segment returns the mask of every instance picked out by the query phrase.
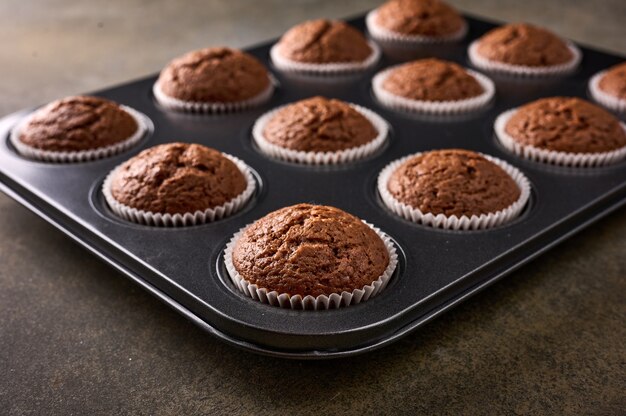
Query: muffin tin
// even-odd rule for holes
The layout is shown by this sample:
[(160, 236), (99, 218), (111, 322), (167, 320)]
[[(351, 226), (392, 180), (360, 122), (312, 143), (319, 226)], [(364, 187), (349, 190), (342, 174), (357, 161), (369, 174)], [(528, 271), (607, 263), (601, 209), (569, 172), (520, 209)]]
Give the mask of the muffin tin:
[[(376, 101), (371, 92), (371, 77), (383, 68), (418, 57), (433, 56), (450, 59), (472, 69), (466, 54), (468, 44), (495, 25), (468, 17), (469, 31), (463, 42), (426, 46), (413, 53), (410, 49), (386, 50), (383, 59), (368, 72), (344, 76), (309, 76), (284, 73), (273, 67), (268, 57), (272, 42), (247, 50), (268, 65), (279, 84), (272, 99), (261, 107), (238, 113), (207, 116), (176, 113), (159, 106), (151, 94), (156, 75), (95, 93), (136, 109), (152, 121), (149, 132), (136, 147), (115, 156), (90, 162), (69, 164), (51, 164), (29, 160), (17, 154), (9, 140), (9, 132), (32, 108), (0, 119), (0, 189), (36, 213), (210, 333), (234, 345), (260, 353), (293, 358), (327, 358), (358, 354), (391, 343), (446, 311), (626, 202), (626, 162), (599, 168), (569, 168), (552, 166), (521, 159), (506, 151), (494, 138), (493, 123), (499, 113), (544, 96), (569, 95), (587, 98), (587, 80), (597, 72), (624, 59), (583, 47), (583, 61), (577, 72), (562, 78), (527, 79), (490, 75), (497, 87), (495, 101), (486, 109), (475, 114), (455, 117), (425, 117), (389, 110)], [(345, 210), (380, 228), (394, 240), (399, 254), (399, 265), (385, 292), (362, 304), (326, 311), (298, 311), (269, 306), (250, 299), (235, 290), (226, 273), (222, 255), (226, 244), (236, 231), (273, 210), (302, 201), (332, 205)], [(252, 167), (258, 187), (249, 204), (235, 215), (209, 224), (180, 228), (160, 228), (133, 224), (115, 216), (106, 205), (101, 190), (104, 178), (114, 167), (147, 147), (173, 141), (197, 142), (239, 157)], [(418, 225), (399, 218), (383, 206), (375, 188), (379, 171), (393, 160), (418, 151), (456, 147), (479, 151), (504, 160), (521, 169), (533, 183), (530, 202), (520, 217), (503, 226), (483, 231), (446, 231)], [(390, 141), (366, 160), (339, 166), (306, 166), (273, 160), (260, 153), (253, 144), (251, 130), (256, 119), (271, 108), (315, 95), (334, 97), (369, 108), (390, 122)], [(364, 20), (360, 18), (349, 22), (364, 31)]]

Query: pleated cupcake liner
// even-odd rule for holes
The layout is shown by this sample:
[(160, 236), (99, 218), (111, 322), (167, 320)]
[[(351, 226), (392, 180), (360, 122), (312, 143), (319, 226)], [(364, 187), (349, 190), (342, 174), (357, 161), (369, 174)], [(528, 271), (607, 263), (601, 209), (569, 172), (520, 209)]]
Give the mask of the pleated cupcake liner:
[(398, 44), (402, 44), (406, 46), (417, 46), (421, 44), (435, 44), (440, 43), (453, 42), (464, 38), (468, 30), (468, 25), (464, 20), (462, 27), (457, 31), (450, 34), (439, 36), (415, 35), (408, 35), (392, 31), (383, 27), (376, 23), (378, 11), (374, 9), (366, 15), (366, 24), (368, 31), (373, 38), (381, 43)]
[(609, 109), (617, 112), (626, 113), (626, 99), (614, 96), (603, 91), (599, 86), (600, 81), (608, 71), (601, 71), (592, 77), (589, 82), (589, 91), (592, 98), (597, 102)]
[[(538, 162), (571, 167), (593, 167), (609, 165), (617, 162), (626, 158), (626, 146), (609, 152), (591, 153), (576, 153), (550, 150), (538, 148), (531, 145), (522, 144), (516, 140), (506, 132), (506, 125), (517, 109), (512, 109), (501, 114), (495, 119), (494, 128), (498, 141), (509, 151), (522, 158)], [(626, 131), (626, 124), (620, 122), (620, 124)]]
[(298, 295), (293, 296), (287, 293), (281, 293), (263, 288), (244, 279), (235, 268), (232, 259), (233, 250), (239, 238), (251, 224), (247, 225), (234, 234), (224, 250), (224, 261), (230, 279), (237, 290), (254, 300), (273, 306), (290, 309), (301, 310), (326, 310), (353, 305), (366, 301), (376, 296), (384, 290), (392, 277), (398, 262), (397, 251), (390, 237), (375, 226), (363, 221), (367, 225), (381, 238), (389, 254), (389, 262), (384, 272), (373, 282), (350, 292), (346, 291), (324, 295), (315, 296), (309, 295), (304, 296)]
[(395, 214), (407, 220), (423, 225), (450, 230), (479, 230), (493, 228), (507, 223), (519, 216), (528, 202), (531, 188), (530, 182), (520, 170), (501, 160), (488, 155), (481, 154), (488, 160), (503, 169), (513, 180), (520, 190), (520, 197), (509, 206), (501, 210), (469, 217), (465, 215), (459, 217), (455, 215), (449, 216), (424, 212), (417, 208), (413, 207), (398, 200), (388, 191), (388, 183), (391, 176), (403, 163), (423, 153), (419, 152), (396, 160), (389, 164), (380, 172), (377, 183), (377, 187), (383, 203)]
[(310, 165), (334, 165), (352, 162), (366, 158), (380, 149), (387, 139), (389, 130), (388, 124), (382, 117), (370, 110), (354, 104), (348, 104), (366, 118), (374, 127), (378, 133), (376, 137), (371, 141), (360, 146), (339, 151), (333, 152), (321, 152), (299, 151), (282, 147), (272, 143), (267, 140), (264, 135), (264, 131), (267, 124), (277, 113), (286, 106), (279, 107), (264, 114), (256, 121), (253, 127), (252, 132), (253, 139), (262, 153), (272, 158), (285, 161)]
[(120, 108), (129, 114), (135, 121), (137, 125), (137, 130), (129, 138), (114, 144), (93, 149), (76, 151), (55, 151), (39, 149), (28, 145), (22, 142), (19, 137), (22, 131), (30, 121), (34, 115), (33, 113), (27, 116), (21, 121), (11, 130), (9, 139), (11, 143), (20, 155), (30, 159), (52, 163), (73, 163), (86, 162), (106, 158), (120, 153), (134, 146), (143, 138), (147, 131), (149, 122), (146, 116), (139, 112), (127, 106), (120, 105)]
[(273, 46), (270, 51), (270, 56), (273, 63), (279, 70), (287, 72), (301, 73), (311, 75), (331, 76), (341, 74), (346, 74), (363, 71), (373, 67), (379, 61), (381, 54), (379, 46), (373, 42), (367, 41), (372, 51), (366, 60), (359, 62), (316, 63), (310, 63), (294, 61), (285, 57), (280, 54), (280, 49), (278, 43)]
[(166, 95), (161, 88), (158, 80), (153, 86), (153, 94), (158, 103), (167, 109), (175, 111), (196, 114), (219, 114), (230, 113), (244, 110), (262, 105), (272, 97), (274, 90), (277, 85), (277, 81), (271, 76), (269, 76), (269, 82), (267, 87), (260, 93), (248, 99), (234, 102), (209, 102), (187, 101), (182, 100)]
[(468, 52), (469, 58), (472, 64), (483, 71), (506, 74), (522, 77), (543, 77), (563, 75), (573, 72), (578, 66), (582, 58), (582, 53), (578, 47), (571, 42), (565, 41), (568, 48), (572, 55), (572, 59), (568, 62), (561, 64), (539, 67), (509, 64), (488, 59), (482, 56), (478, 52), (478, 45), (481, 40), (476, 40), (469, 45)]
[(248, 165), (241, 160), (231, 155), (225, 154), (223, 155), (231, 160), (243, 174), (246, 180), (247, 185), (243, 192), (222, 205), (206, 209), (207, 210), (175, 214), (165, 213), (157, 213), (133, 208), (116, 200), (113, 195), (111, 189), (113, 179), (117, 171), (122, 165), (118, 166), (110, 172), (103, 183), (102, 190), (105, 200), (110, 208), (116, 216), (128, 221), (144, 225), (159, 227), (181, 227), (198, 225), (222, 219), (235, 213), (241, 209), (250, 199), (256, 188), (256, 182)]
[(468, 113), (483, 108), (490, 103), (495, 94), (495, 86), (492, 80), (478, 72), (466, 69), (467, 73), (474, 77), (481, 86), (484, 91), (480, 95), (466, 99), (447, 101), (436, 101), (416, 100), (396, 95), (386, 90), (383, 86), (384, 82), (399, 65), (384, 70), (374, 76), (372, 80), (372, 88), (375, 96), (386, 107), (398, 110), (422, 114), (447, 115)]

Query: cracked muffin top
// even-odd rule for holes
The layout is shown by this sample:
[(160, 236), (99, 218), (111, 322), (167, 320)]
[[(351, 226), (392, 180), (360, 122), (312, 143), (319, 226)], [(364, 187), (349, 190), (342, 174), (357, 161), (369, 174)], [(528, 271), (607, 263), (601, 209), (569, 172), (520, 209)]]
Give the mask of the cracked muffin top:
[(269, 291), (305, 296), (328, 295), (361, 288), (377, 280), (385, 271), (389, 263), (389, 253), (383, 241), (371, 228), (356, 217), (337, 208), (321, 205), (300, 204), (276, 210), (256, 221), (245, 230), (235, 244), (232, 258), (234, 267), (245, 280)]
[(202, 49), (190, 52), (171, 61), (161, 73), (157, 83), (165, 95), (187, 102), (218, 102), (229, 103), (243, 101), (257, 96), (267, 89), (270, 84), (268, 72), (261, 62), (251, 55), (238, 50), (222, 47)]
[(513, 114), (506, 124), (505, 131), (515, 140), (522, 144), (544, 149), (564, 152), (579, 153), (595, 153), (611, 151), (626, 146), (626, 134), (618, 119), (608, 112), (600, 107), (578, 98), (568, 97), (551, 97), (535, 101), (518, 108)]
[(482, 94), (484, 90), (477, 80), (462, 67), (452, 62), (432, 58), (406, 63), (391, 70), (388, 77), (384, 80), (382, 88), (395, 95), (415, 100), (430, 101), (451, 101), (471, 98)]
[(610, 67), (600, 80), (598, 86), (604, 92), (620, 99), (626, 99), (626, 62)]
[(276, 112), (266, 125), (263, 131), (263, 135), (267, 141), (281, 147), (298, 151), (315, 152), (328, 152), (339, 151), (363, 145), (375, 139), (378, 133), (376, 129), (368, 119), (347, 103), (336, 99), (330, 99), (322, 97), (313, 97), (286, 106)]
[(522, 23), (515, 23), (502, 26), (489, 31), (478, 40), (477, 53), (487, 59), (512, 65), (538, 67), (549, 66), (564, 64), (572, 60), (573, 56), (565, 41), (550, 31), (533, 25)]
[(280, 55), (290, 60), (299, 62), (320, 64), (333, 63), (361, 62), (366, 60), (373, 52), (363, 34), (353, 27), (342, 21), (326, 20), (320, 19), (307, 21), (292, 28), (283, 35), (277, 45)]
[(111, 194), (119, 202), (132, 208), (157, 213), (181, 214), (191, 212), (202, 211), (222, 205), (239, 195), (245, 190), (247, 183), (244, 175), (233, 162), (218, 151), (198, 144), (170, 143), (146, 149), (123, 164), (114, 174), (111, 184)]
[(406, 160), (392, 174), (388, 182), (387, 187), (392, 196), (399, 201), (425, 213), (441, 214), (460, 217), (493, 213), (509, 207), (520, 197), (521, 191), (513, 179), (500, 167), (476, 152), (456, 149), (447, 149), (422, 153)]
[(116, 144), (130, 138), (137, 131), (138, 127), (136, 120), (116, 103), (102, 98), (87, 96), (74, 96), (55, 101), (36, 111), (30, 120), (20, 131), (19, 140), (28, 146), (42, 150), (75, 152), (100, 148)]
[(451, 35), (458, 32), (463, 26), (464, 20), (454, 8), (443, 2), (438, 0), (391, 0), (380, 6), (377, 10), (375, 23), (380, 26), (390, 31), (406, 35), (441, 36)]

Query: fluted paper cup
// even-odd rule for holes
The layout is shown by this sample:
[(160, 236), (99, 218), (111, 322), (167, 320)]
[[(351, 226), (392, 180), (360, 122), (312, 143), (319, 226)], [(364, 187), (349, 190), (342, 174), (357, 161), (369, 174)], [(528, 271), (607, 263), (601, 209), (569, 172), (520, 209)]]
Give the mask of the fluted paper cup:
[(391, 176), (404, 162), (421, 154), (420, 152), (393, 161), (384, 168), (378, 176), (377, 187), (383, 203), (395, 214), (414, 223), (450, 230), (477, 230), (493, 228), (511, 221), (520, 215), (527, 203), (530, 196), (530, 182), (520, 170), (502, 160), (483, 154), (486, 159), (502, 168), (513, 180), (520, 190), (520, 197), (509, 206), (499, 211), (486, 213), (469, 217), (464, 215), (459, 217), (455, 215), (435, 214), (423, 211), (397, 200), (388, 189), (388, 183)]
[(366, 118), (374, 127), (377, 131), (377, 136), (371, 141), (360, 146), (333, 152), (319, 152), (299, 151), (282, 147), (272, 143), (267, 140), (264, 135), (264, 131), (267, 124), (278, 112), (286, 106), (279, 107), (261, 116), (255, 123), (252, 130), (253, 139), (262, 153), (275, 159), (309, 165), (333, 165), (352, 162), (366, 158), (380, 149), (387, 139), (389, 130), (388, 123), (381, 117), (372, 111), (363, 107), (351, 103), (350, 106)]
[(464, 38), (468, 30), (468, 25), (464, 20), (462, 27), (454, 33), (440, 36), (410, 35), (395, 32), (385, 28), (376, 23), (378, 11), (375, 9), (368, 13), (366, 17), (366, 24), (368, 31), (373, 38), (381, 43), (396, 44), (408, 46), (418, 46), (422, 44), (435, 44), (440, 43), (453, 42)]
[(271, 98), (277, 82), (272, 76), (268, 76), (269, 80), (268, 86), (262, 92), (255, 96), (245, 100), (233, 102), (211, 102), (185, 101), (166, 95), (161, 88), (158, 81), (153, 85), (153, 94), (158, 103), (168, 109), (181, 112), (199, 114), (219, 114), (235, 112), (260, 106)]
[(330, 76), (340, 74), (344, 74), (363, 71), (374, 66), (379, 60), (381, 55), (380, 48), (374, 42), (368, 41), (368, 44), (373, 52), (362, 62), (347, 62), (325, 63), (314, 63), (300, 62), (289, 59), (281, 55), (278, 43), (273, 46), (270, 51), (270, 56), (274, 65), (281, 71), (307, 74), (312, 75), (323, 75)]
[(390, 237), (379, 229), (364, 221), (364, 223), (373, 229), (382, 240), (389, 253), (389, 262), (385, 270), (380, 277), (371, 283), (350, 292), (346, 291), (327, 295), (311, 296), (291, 295), (287, 293), (281, 293), (263, 288), (244, 279), (235, 268), (232, 259), (233, 250), (239, 238), (250, 224), (235, 233), (227, 245), (224, 252), (224, 261), (230, 279), (237, 290), (249, 297), (257, 301), (274, 306), (291, 309), (318, 310), (325, 310), (354, 305), (368, 300), (376, 296), (385, 289), (397, 266), (398, 260), (397, 251)]
[(567, 46), (572, 55), (571, 60), (565, 63), (554, 65), (537, 67), (533, 66), (515, 65), (496, 61), (485, 58), (478, 53), (478, 47), (479, 39), (470, 44), (468, 51), (468, 55), (470, 60), (473, 65), (482, 70), (489, 72), (500, 73), (523, 77), (539, 77), (556, 76), (568, 74), (574, 71), (578, 66), (582, 58), (582, 54), (579, 48), (571, 42), (566, 41)]
[(384, 106), (398, 110), (422, 114), (445, 115), (469, 113), (485, 107), (493, 98), (495, 94), (495, 85), (489, 78), (475, 71), (466, 69), (467, 73), (474, 77), (481, 86), (483, 91), (480, 95), (465, 99), (446, 101), (436, 101), (416, 100), (396, 95), (386, 90), (383, 86), (385, 81), (396, 67), (391, 67), (375, 75), (372, 81), (372, 88), (375, 96)]
[[(516, 140), (506, 132), (506, 125), (517, 109), (513, 109), (500, 114), (497, 118), (494, 124), (494, 128), (498, 141), (507, 149), (516, 155), (526, 159), (550, 164), (573, 167), (586, 167), (603, 166), (615, 163), (626, 158), (626, 146), (609, 152), (591, 153), (578, 153), (558, 151), (543, 149), (531, 145), (523, 144)], [(626, 124), (620, 123), (622, 127), (626, 131)]]
[(112, 194), (111, 189), (113, 177), (117, 171), (122, 165), (117, 166), (106, 178), (103, 184), (102, 190), (105, 200), (115, 215), (128, 221), (145, 225), (161, 227), (180, 227), (198, 225), (218, 220), (234, 214), (238, 211), (249, 201), (255, 190), (256, 184), (250, 168), (241, 160), (225, 153), (224, 156), (231, 160), (243, 174), (246, 180), (246, 187), (243, 192), (229, 201), (219, 206), (208, 208), (203, 211), (199, 211), (173, 214), (167, 213), (160, 213), (142, 210), (128, 206), (116, 200)]
[(9, 139), (19, 154), (30, 159), (53, 163), (69, 163), (86, 162), (109, 157), (122, 152), (134, 146), (143, 138), (147, 131), (149, 122), (146, 116), (131, 108), (126, 106), (120, 105), (121, 108), (133, 117), (137, 125), (137, 129), (129, 138), (111, 145), (88, 150), (74, 151), (54, 151), (39, 149), (28, 145), (22, 142), (19, 138), (23, 129), (30, 121), (34, 114), (29, 115), (21, 121), (11, 130)]
[(626, 99), (617, 97), (613, 95), (607, 93), (602, 90), (599, 86), (599, 81), (603, 78), (607, 71), (601, 71), (592, 77), (589, 82), (589, 91), (592, 98), (599, 103), (605, 107), (611, 110), (623, 113), (626, 113)]

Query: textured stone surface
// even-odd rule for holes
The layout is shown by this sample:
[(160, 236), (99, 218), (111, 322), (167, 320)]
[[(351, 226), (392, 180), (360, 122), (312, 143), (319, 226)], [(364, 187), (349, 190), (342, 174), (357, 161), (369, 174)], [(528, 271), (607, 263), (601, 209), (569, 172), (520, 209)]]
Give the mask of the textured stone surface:
[(263, 134), (268, 141), (274, 144), (288, 149), (311, 152), (333, 152), (361, 146), (373, 140), (378, 134), (376, 129), (368, 119), (345, 102), (335, 99), (328, 99), (324, 97), (312, 97), (289, 105), (278, 111), (268, 122), (264, 129)]
[[(626, 269), (626, 211), (622, 209), (412, 335), (378, 352), (350, 359), (327, 362), (295, 362), (257, 356), (233, 348), (204, 333), (5, 195), (0, 195), (0, 414), (156, 414), (314, 414), (325, 413), (382, 414), (577, 414), (619, 415), (626, 406), (623, 389), (626, 372), (624, 361)], [(380, 1), (270, 1), (257, 3), (241, 0), (224, 2), (188, 1), (183, 8), (178, 2), (115, 1), (102, 8), (88, 2), (42, 1), (0, 1), (0, 32), (7, 41), (0, 50), (3, 80), (0, 84), (0, 114), (159, 71), (173, 56), (212, 44), (242, 46), (280, 34), (301, 20), (319, 17), (343, 17), (378, 5)], [(498, 19), (531, 21), (578, 40), (624, 53), (624, 1), (466, 0), (452, 3), (462, 9)]]

